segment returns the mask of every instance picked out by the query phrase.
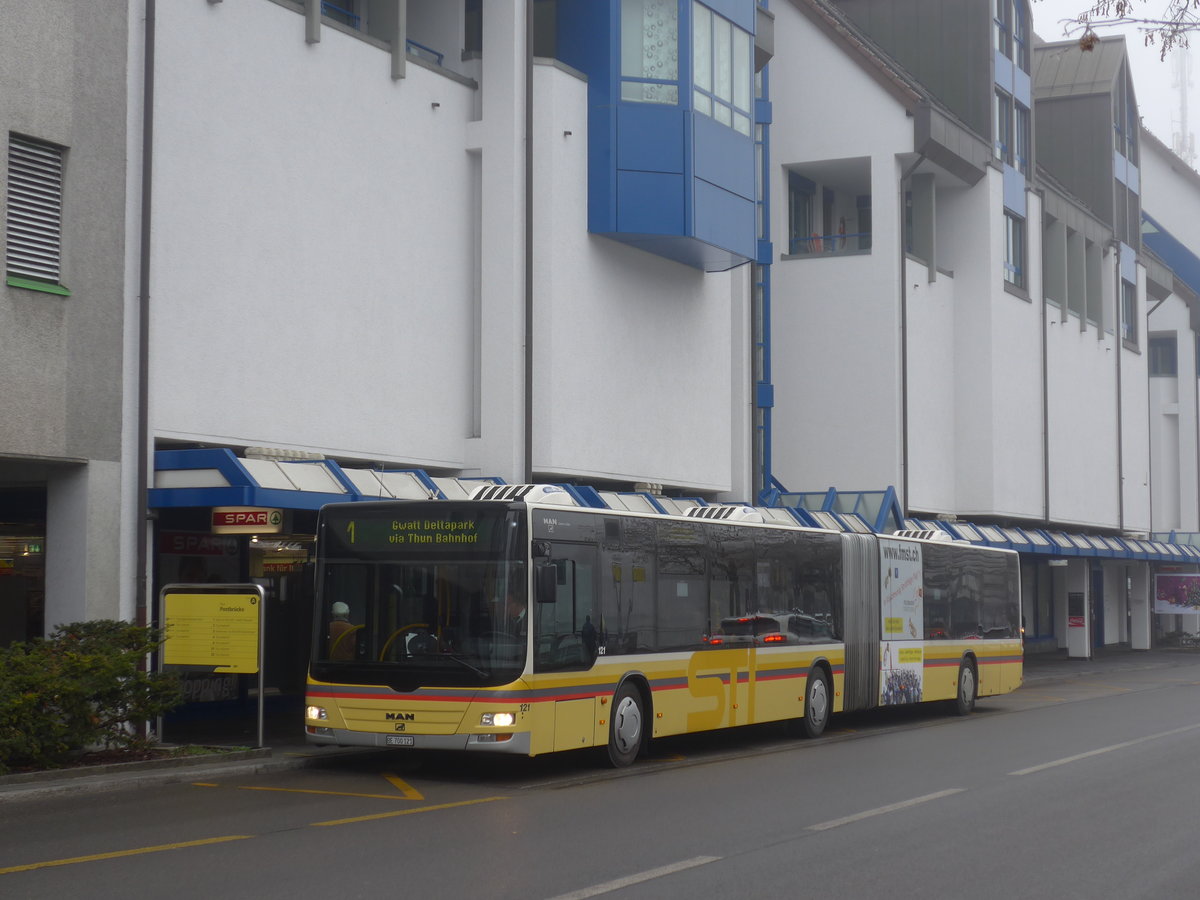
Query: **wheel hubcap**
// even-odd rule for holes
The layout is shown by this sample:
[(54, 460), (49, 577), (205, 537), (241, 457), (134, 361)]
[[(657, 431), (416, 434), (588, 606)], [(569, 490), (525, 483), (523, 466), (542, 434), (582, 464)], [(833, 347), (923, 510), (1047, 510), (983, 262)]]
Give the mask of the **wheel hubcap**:
[(641, 727), (640, 710), (637, 703), (631, 697), (625, 697), (620, 703), (615, 711), (614, 728), (615, 740), (619, 750), (624, 753), (637, 746), (640, 736)]
[(826, 685), (824, 679), (816, 678), (810, 688), (808, 702), (808, 714), (814, 723), (824, 723), (828, 710), (828, 698)]
[(974, 698), (974, 678), (972, 670), (968, 667), (963, 669), (962, 682), (962, 697), (965, 703), (972, 703)]

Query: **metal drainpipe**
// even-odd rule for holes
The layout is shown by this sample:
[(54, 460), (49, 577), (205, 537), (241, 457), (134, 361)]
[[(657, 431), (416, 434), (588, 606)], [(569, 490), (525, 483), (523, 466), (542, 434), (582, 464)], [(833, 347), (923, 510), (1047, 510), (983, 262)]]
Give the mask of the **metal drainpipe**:
[[(1150, 402), (1149, 387), (1148, 388), (1146, 410), (1147, 425), (1146, 434), (1146, 445), (1148, 465), (1150, 472), (1148, 506), (1150, 527), (1153, 532), (1154, 516), (1154, 504), (1153, 451), (1152, 432), (1154, 428), (1155, 422)], [(1145, 331), (1147, 339), (1147, 355), (1150, 326), (1150, 318), (1154, 313), (1166, 300), (1166, 297), (1156, 303), (1152, 308), (1148, 309), (1145, 319), (1146, 323)], [(1176, 398), (1178, 402), (1179, 391), (1178, 384), (1179, 380), (1178, 363), (1179, 352), (1177, 347), (1176, 356)], [(1183, 528), (1183, 506), (1181, 498), (1180, 508), (1179, 527)], [(1195, 423), (1197, 432), (1198, 446), (1200, 446), (1200, 420)]]
[(1122, 360), (1124, 340), (1122, 333), (1123, 291), (1123, 282), (1121, 268), (1121, 243), (1118, 239), (1114, 244), (1114, 266), (1116, 274), (1116, 311), (1115, 348), (1117, 357), (1116, 362), (1116, 399), (1117, 455), (1118, 518), (1119, 528), (1123, 532), (1125, 528), (1124, 503), (1123, 417), (1122, 410)]
[(138, 354), (137, 473), (135, 514), (137, 518), (134, 531), (136, 546), (136, 621), (140, 626), (149, 623), (148, 568), (149, 561), (147, 525), (150, 520), (148, 505), (149, 470), (152, 460), (149, 450), (149, 418), (148, 411), (150, 296), (151, 211), (156, 0), (146, 0), (144, 46), (142, 144), (138, 316)]
[[(1048, 406), (1050, 393), (1048, 383), (1048, 330), (1050, 326), (1047, 317), (1046, 291), (1043, 273), (1040, 308), (1041, 317), (1040, 328), (1042, 406), (1043, 456), (1043, 519), (1048, 527), (1050, 520), (1050, 458), (1049, 415)], [(1065, 291), (1061, 301), (1064, 307), (1069, 303)], [(1043, 257), (1045, 252), (1043, 243)]]
[(524, 444), (524, 474), (526, 483), (532, 483), (533, 479), (533, 346), (534, 331), (533, 290), (533, 120), (534, 0), (526, 0), (526, 71), (524, 125), (525, 129), (524, 268)]
[[(757, 337), (761, 342), (761, 368), (759, 374), (764, 385), (771, 385), (771, 406), (759, 406), (758, 386), (755, 387), (754, 409), (761, 410), (762, 420), (759, 492), (759, 499), (774, 485), (773, 462), (773, 402), (771, 308), (771, 263), (772, 255), (764, 266), (755, 261), (752, 265), (751, 304), (751, 336), (753, 342), (755, 325), (753, 311), (755, 288), (753, 274), (756, 269), (759, 275), (759, 333)], [(760, 238), (769, 242), (771, 235), (770, 175), (770, 124), (761, 124), (762, 132), (760, 169), (761, 173), (760, 197), (761, 223), (758, 229)], [(761, 101), (770, 102), (769, 63), (761, 72)], [(752, 421), (752, 430), (758, 424)], [(752, 369), (754, 364), (752, 347)]]
[[(901, 481), (903, 496), (901, 503), (901, 514), (906, 517), (909, 509), (909, 444), (908, 385), (907, 310), (906, 235), (904, 211), (905, 205), (905, 186), (915, 171), (927, 158), (922, 150), (912, 165), (901, 174), (898, 191), (899, 243), (900, 308), (900, 362), (902, 474)], [(933, 262), (936, 266), (936, 253)]]

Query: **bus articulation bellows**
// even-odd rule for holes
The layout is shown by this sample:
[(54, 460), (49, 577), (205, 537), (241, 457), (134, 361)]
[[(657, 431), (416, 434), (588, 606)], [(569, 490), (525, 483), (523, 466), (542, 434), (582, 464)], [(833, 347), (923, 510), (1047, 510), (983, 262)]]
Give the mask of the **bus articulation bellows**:
[(516, 486), (476, 492), (499, 499), (365, 502), (324, 506), (318, 528), (316, 615), (305, 714), (306, 738), (313, 743), (539, 755), (569, 749), (605, 747), (612, 765), (626, 766), (647, 750), (650, 738), (795, 718), (810, 737), (822, 734), (832, 714), (889, 705), (946, 700), (960, 715), (971, 711), (977, 698), (1010, 692), (1022, 684), (1018, 555), (944, 539), (842, 533), (764, 522), (748, 507), (701, 507), (686, 517), (564, 506), (570, 495), (553, 486)]

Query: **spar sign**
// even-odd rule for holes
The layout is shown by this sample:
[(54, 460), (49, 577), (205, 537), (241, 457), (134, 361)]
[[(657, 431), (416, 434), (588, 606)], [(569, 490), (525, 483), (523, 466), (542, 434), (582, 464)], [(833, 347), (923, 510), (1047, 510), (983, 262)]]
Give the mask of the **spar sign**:
[(282, 531), (283, 519), (282, 510), (252, 507), (214, 507), (211, 512), (211, 531), (216, 534), (253, 534), (278, 533)]

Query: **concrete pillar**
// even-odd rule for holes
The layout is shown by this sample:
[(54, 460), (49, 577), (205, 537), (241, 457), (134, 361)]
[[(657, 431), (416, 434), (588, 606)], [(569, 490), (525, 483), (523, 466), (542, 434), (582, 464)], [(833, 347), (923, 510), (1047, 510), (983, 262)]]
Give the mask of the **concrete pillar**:
[(485, 459), (489, 470), (510, 480), (524, 480), (524, 432), (525, 410), (524, 345), (525, 290), (525, 99), (526, 39), (525, 0), (494, 0), (483, 5), (482, 119), (471, 124), (468, 149), (479, 154), (480, 162), (480, 319), (480, 425), (478, 438), (467, 441), (467, 469), (478, 468)]
[(1066, 635), (1068, 656), (1072, 658), (1090, 658), (1092, 654), (1091, 642), (1092, 626), (1089, 600), (1091, 573), (1090, 560), (1086, 559), (1070, 560), (1066, 572), (1066, 610), (1067, 614)]
[(1146, 650), (1151, 648), (1152, 624), (1151, 581), (1149, 563), (1143, 562), (1130, 564), (1127, 569), (1131, 583), (1129, 593), (1130, 615), (1130, 647), (1135, 650)]
[(47, 484), (46, 571), (46, 599), (45, 628), (47, 632), (57, 625), (73, 621), (121, 617), (121, 528), (120, 463), (94, 461), (52, 472)]

